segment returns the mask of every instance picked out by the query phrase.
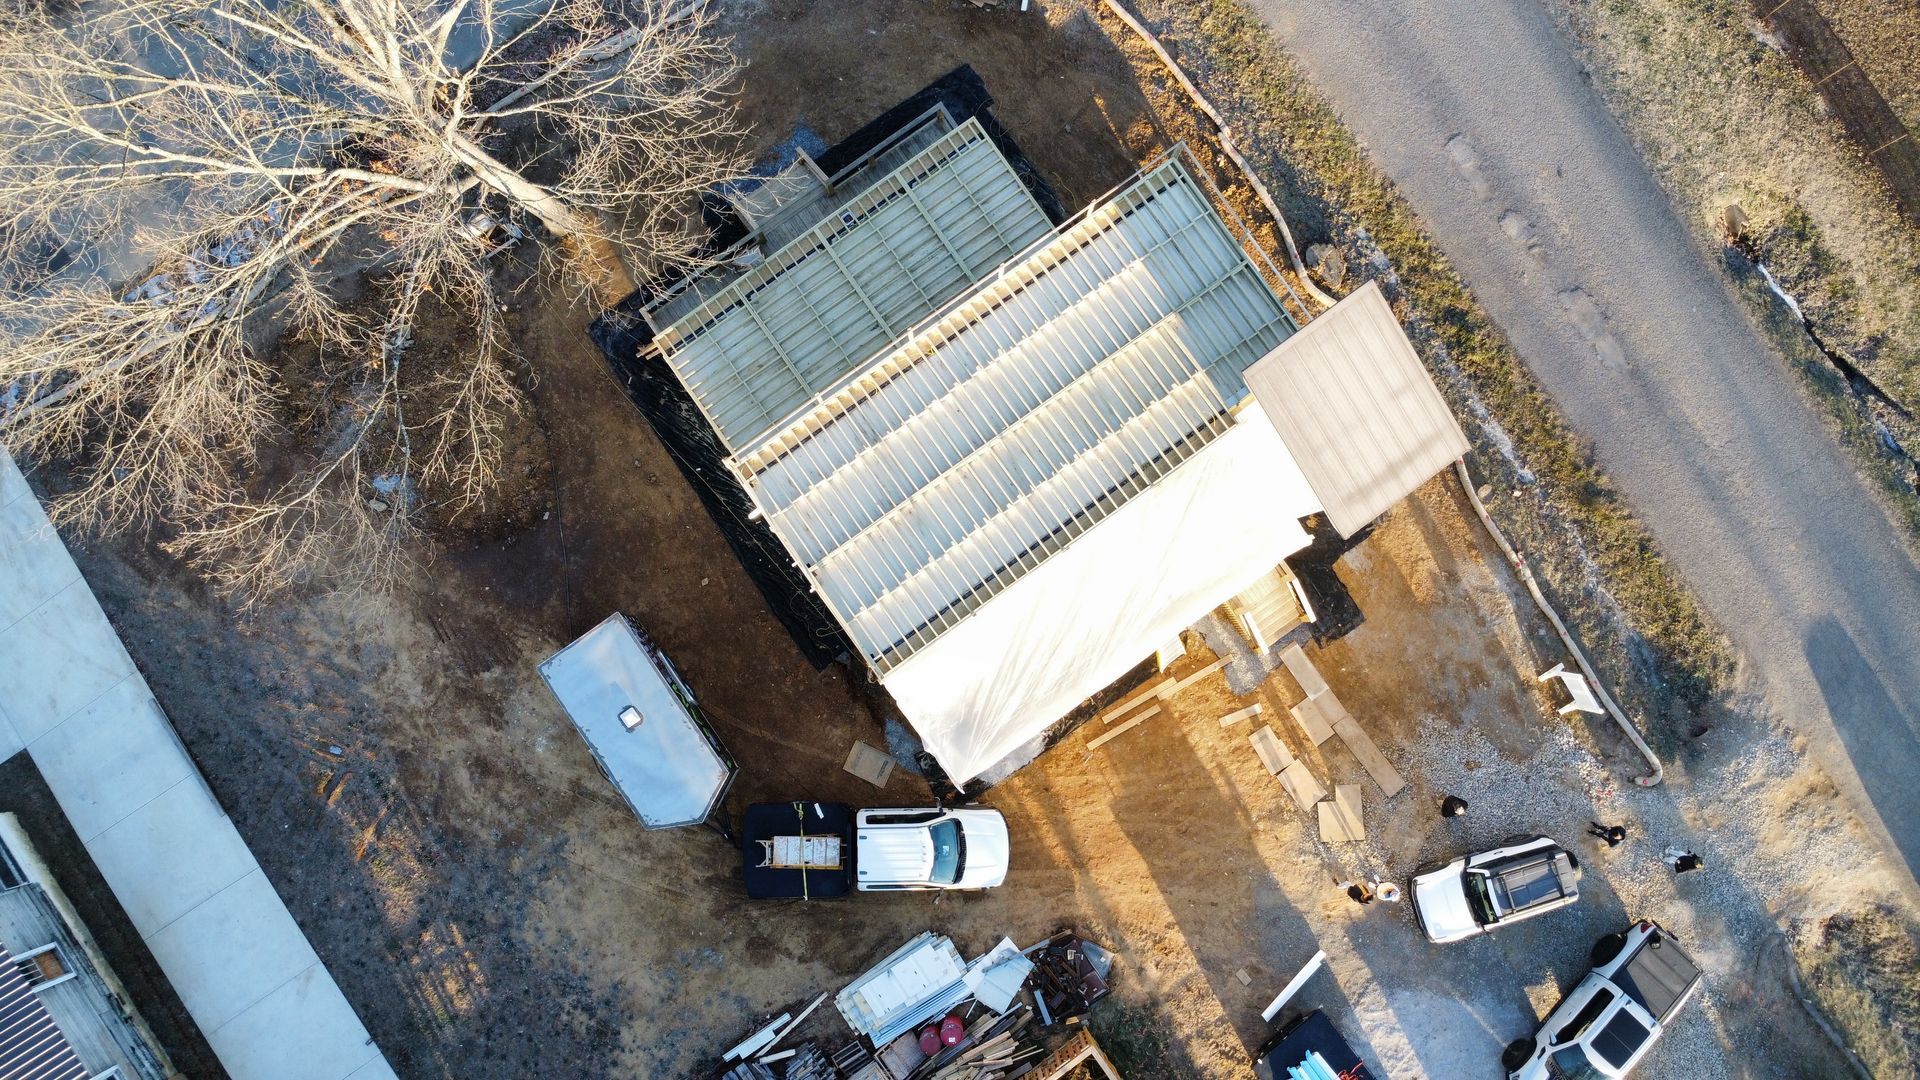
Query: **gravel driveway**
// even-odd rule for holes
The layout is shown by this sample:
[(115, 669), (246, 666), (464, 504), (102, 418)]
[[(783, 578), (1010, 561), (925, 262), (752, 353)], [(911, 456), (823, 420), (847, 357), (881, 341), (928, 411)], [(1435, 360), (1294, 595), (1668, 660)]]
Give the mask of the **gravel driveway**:
[(1808, 408), (1784, 360), (1765, 343), (1718, 272), (1704, 260), (1587, 77), (1547, 7), (1532, 0), (1251, 0), (1406, 197), (1577, 430), (1714, 617), (1732, 635), (1767, 706), (1805, 732), (1828, 769), (1895, 844), (1911, 872), (1920, 866), (1920, 709), (1920, 571), (1846, 457)]

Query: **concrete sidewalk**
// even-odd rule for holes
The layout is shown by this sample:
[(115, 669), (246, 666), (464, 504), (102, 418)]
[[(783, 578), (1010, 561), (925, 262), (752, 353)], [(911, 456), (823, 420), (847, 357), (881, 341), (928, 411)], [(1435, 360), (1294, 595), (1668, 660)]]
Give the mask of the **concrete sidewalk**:
[(382, 1080), (395, 1075), (197, 770), (9, 454), (0, 448), (0, 760), (28, 751), (92, 859), (225, 1068), (237, 1080)]

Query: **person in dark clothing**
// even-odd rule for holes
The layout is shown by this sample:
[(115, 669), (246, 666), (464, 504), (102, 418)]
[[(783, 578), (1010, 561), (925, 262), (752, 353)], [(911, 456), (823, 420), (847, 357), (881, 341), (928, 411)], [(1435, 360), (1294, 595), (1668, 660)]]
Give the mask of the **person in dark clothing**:
[(1347, 893), (1351, 899), (1363, 906), (1370, 904), (1376, 899), (1374, 891), (1368, 883), (1361, 882), (1348, 883)]
[(1704, 865), (1704, 860), (1697, 854), (1674, 847), (1667, 847), (1663, 853), (1662, 859), (1679, 875), (1701, 869)]
[(1590, 822), (1589, 834), (1606, 842), (1609, 848), (1617, 847), (1627, 838), (1627, 831), (1622, 825), (1604, 826), (1596, 822)]
[(1441, 805), (1441, 814), (1447, 818), (1455, 818), (1463, 816), (1469, 808), (1468, 802), (1458, 796), (1447, 795)]

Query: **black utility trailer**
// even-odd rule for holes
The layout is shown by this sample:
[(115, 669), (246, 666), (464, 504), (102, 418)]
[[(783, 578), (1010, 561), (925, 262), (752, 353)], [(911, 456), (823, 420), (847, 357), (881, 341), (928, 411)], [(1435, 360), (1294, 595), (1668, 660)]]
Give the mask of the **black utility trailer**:
[(811, 801), (753, 804), (746, 809), (740, 837), (744, 881), (749, 898), (822, 898), (843, 896), (852, 890), (854, 878), (853, 815), (847, 804)]

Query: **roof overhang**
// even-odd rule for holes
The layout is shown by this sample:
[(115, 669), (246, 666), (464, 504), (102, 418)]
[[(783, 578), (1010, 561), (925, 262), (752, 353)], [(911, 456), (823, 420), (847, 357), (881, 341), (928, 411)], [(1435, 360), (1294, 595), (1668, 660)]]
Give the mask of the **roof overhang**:
[(1229, 430), (886, 674), (881, 681), (955, 784), (986, 774), (997, 780), (996, 764), (1021, 764), (1042, 750), (1045, 735), (1057, 721), (1209, 612), (1311, 542), (1298, 520), (1319, 508), (1316, 499), (1257, 405), (1249, 405)]
[(1322, 504), (1331, 524), (1342, 536), (1350, 537), (1469, 450), (1467, 440), (1375, 282), (1370, 281), (1286, 340), (1245, 371), (1245, 379)]

